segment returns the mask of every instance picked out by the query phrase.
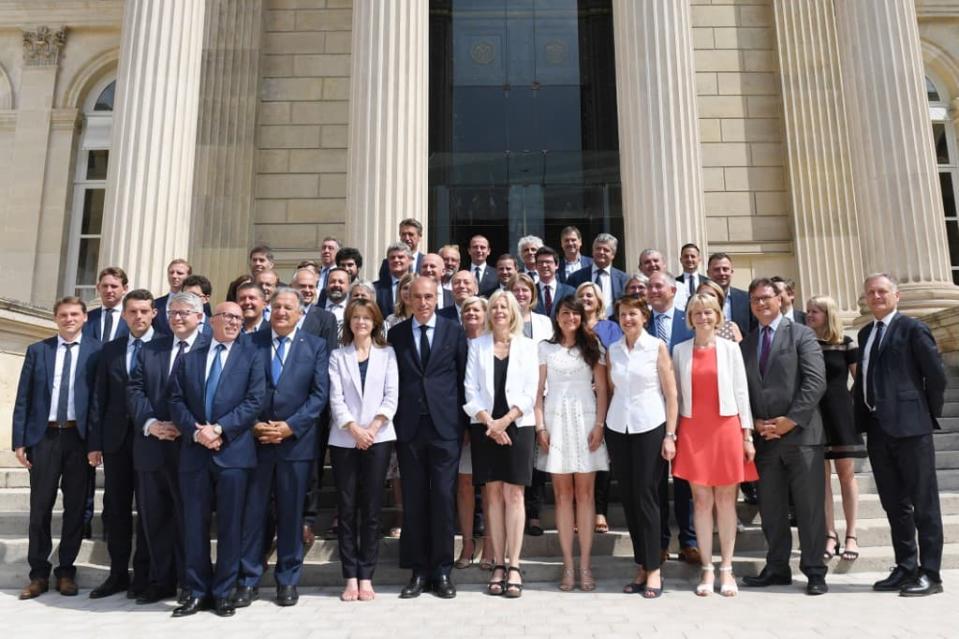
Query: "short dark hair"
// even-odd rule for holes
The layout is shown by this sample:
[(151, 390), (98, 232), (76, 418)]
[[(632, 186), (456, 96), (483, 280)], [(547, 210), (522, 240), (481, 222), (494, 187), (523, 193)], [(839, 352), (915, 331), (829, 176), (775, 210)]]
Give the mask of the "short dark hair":
[(209, 297), (212, 295), (212, 284), (208, 278), (202, 275), (196, 274), (189, 276), (182, 281), (181, 289), (191, 287), (199, 287), (203, 295)]
[(732, 259), (728, 253), (724, 252), (715, 252), (708, 257), (707, 266), (711, 265), (715, 261), (723, 259), (726, 259), (732, 262)]
[(689, 242), (683, 245), (680, 252), (683, 253), (686, 249), (690, 248), (695, 249), (697, 253), (701, 254), (701, 249), (694, 243)]
[(85, 315), (87, 312), (87, 307), (84, 301), (80, 297), (74, 296), (64, 296), (56, 301), (54, 305), (54, 315), (56, 315), (60, 307), (66, 305), (79, 305), (82, 309)]
[(626, 296), (622, 296), (615, 303), (615, 314), (618, 318), (619, 313), (624, 309), (632, 309), (639, 310), (647, 321), (651, 318), (652, 314), (650, 307), (645, 299)]
[(132, 301), (147, 301), (151, 302), (151, 307), (153, 307), (154, 298), (151, 292), (145, 289), (135, 289), (128, 292), (123, 300), (122, 307), (125, 311), (127, 307), (127, 302)]
[(518, 268), (518, 262), (515, 256), (509, 253), (504, 253), (497, 258), (495, 263), (497, 264), (501, 261), (506, 260), (510, 260), (513, 262), (514, 268)]
[(767, 287), (772, 288), (774, 292), (776, 290), (775, 283), (772, 278), (764, 277), (756, 277), (750, 283), (748, 289), (748, 294), (751, 296), (754, 291), (759, 288), (763, 288)]
[(250, 250), (248, 258), (252, 258), (256, 253), (265, 254), (268, 260), (272, 262), (274, 261), (274, 256), (271, 247), (265, 244), (257, 244)]
[(262, 299), (266, 302), (266, 296), (264, 291), (260, 285), (253, 282), (246, 282), (239, 285), (236, 289), (236, 297), (239, 298), (239, 296), (243, 291), (250, 290), (255, 290), (259, 292)]
[(419, 234), (422, 235), (423, 229), (422, 223), (414, 218), (404, 218), (399, 224), (399, 228), (407, 227), (411, 226), (416, 228)]
[(115, 277), (120, 280), (123, 286), (128, 286), (128, 276), (122, 268), (115, 266), (108, 266), (100, 271), (97, 278), (97, 283), (99, 284), (105, 276), (110, 276)]
[(353, 259), (357, 267), (361, 268), (363, 264), (363, 259), (359, 250), (352, 247), (343, 247), (338, 250), (335, 257), (335, 261), (338, 266), (341, 260), (346, 260)]
[(544, 245), (537, 250), (535, 256), (535, 260), (539, 260), (540, 257), (547, 256), (551, 256), (555, 264), (559, 264), (559, 255), (557, 251), (550, 247)]
[(791, 279), (782, 277), (777, 275), (769, 278), (771, 282), (778, 284), (783, 284), (785, 288), (790, 291), (795, 291), (795, 281)]
[(580, 231), (576, 226), (571, 225), (563, 228), (560, 233), (560, 239), (569, 234), (574, 233), (582, 242), (582, 235)]

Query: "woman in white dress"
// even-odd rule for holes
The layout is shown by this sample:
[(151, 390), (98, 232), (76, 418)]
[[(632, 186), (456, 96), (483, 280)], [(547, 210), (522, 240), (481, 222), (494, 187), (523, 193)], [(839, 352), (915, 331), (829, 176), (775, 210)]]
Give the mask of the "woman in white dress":
[(537, 442), (539, 446), (535, 467), (551, 474), (556, 506), (556, 523), (563, 556), (563, 572), (559, 588), (564, 591), (572, 590), (574, 583), (573, 539), (575, 526), (578, 530), (580, 553), (580, 588), (584, 591), (595, 590), (595, 581), (591, 572), (591, 549), (595, 516), (594, 485), (596, 471), (608, 471), (608, 456), (603, 440), (603, 430), (608, 402), (608, 385), (604, 351), (595, 333), (589, 328), (583, 303), (572, 296), (558, 301), (553, 322), (555, 338), (539, 343), (539, 383), (535, 408)]

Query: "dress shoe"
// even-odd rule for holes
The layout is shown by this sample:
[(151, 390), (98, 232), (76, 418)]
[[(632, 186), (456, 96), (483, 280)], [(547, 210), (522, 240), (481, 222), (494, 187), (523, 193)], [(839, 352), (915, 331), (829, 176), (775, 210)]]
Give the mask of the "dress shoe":
[(231, 599), (234, 607), (237, 608), (242, 608), (250, 606), (253, 601), (259, 598), (259, 594), (258, 589), (254, 587), (238, 586)]
[(209, 603), (205, 598), (189, 596), (182, 605), (174, 609), (171, 615), (176, 618), (189, 616), (193, 615), (202, 610), (205, 610), (209, 608)]
[(298, 594), (295, 586), (290, 585), (288, 586), (277, 586), (275, 601), (277, 605), (285, 607), (297, 605), (298, 599)]
[(826, 594), (829, 589), (824, 577), (822, 576), (809, 576), (806, 588), (806, 595), (819, 595)]
[(83, 524), (82, 535), (82, 539), (92, 539), (93, 535), (92, 534), (92, 526), (91, 522), (87, 522)]
[(230, 597), (216, 599), (214, 606), (214, 612), (217, 616), (224, 617), (229, 617), (234, 616), (236, 608)]
[(78, 587), (73, 577), (64, 576), (62, 577), (58, 577), (56, 583), (56, 589), (62, 596), (76, 596), (78, 592)]
[(132, 585), (126, 590), (126, 598), (134, 600), (138, 598), (147, 590), (148, 586)]
[(188, 588), (184, 588), (180, 587), (176, 594), (177, 598), (177, 603), (181, 605), (187, 602), (192, 596), (191, 592)]
[(163, 600), (175, 597), (177, 594), (176, 588), (165, 588), (154, 585), (149, 585), (136, 599), (137, 605), (144, 605), (153, 604)]
[(883, 592), (893, 592), (900, 591), (903, 586), (914, 581), (916, 577), (915, 573), (909, 571), (897, 565), (892, 571), (889, 576), (873, 584), (873, 590)]
[(104, 598), (122, 592), (126, 591), (129, 586), (127, 580), (119, 578), (110, 575), (102, 584), (95, 588), (88, 594), (91, 599)]
[(692, 565), (698, 566), (702, 565), (701, 554), (697, 546), (691, 546), (681, 550), (678, 555), (678, 559)]
[(430, 590), (428, 579), (422, 576), (417, 575), (413, 575), (406, 586), (401, 591), (399, 597), (405, 599), (416, 598), (421, 594)]
[(742, 580), (744, 586), (749, 587), (765, 587), (777, 585), (791, 585), (792, 581), (790, 573), (779, 574), (771, 572), (768, 567), (764, 567), (758, 576), (745, 576)]
[(19, 597), (20, 600), (25, 600), (35, 598), (49, 590), (49, 583), (48, 579), (32, 579), (28, 585), (20, 592)]
[(905, 597), (920, 597), (944, 592), (941, 581), (934, 580), (924, 573), (920, 573), (913, 581), (904, 584), (900, 592), (900, 596)]
[(741, 484), (741, 487), (745, 503), (751, 505), (758, 505), (759, 498), (758, 493), (757, 482), (748, 482)]
[(451, 599), (456, 597), (456, 589), (449, 577), (444, 575), (434, 580), (432, 585), (434, 594), (440, 598)]

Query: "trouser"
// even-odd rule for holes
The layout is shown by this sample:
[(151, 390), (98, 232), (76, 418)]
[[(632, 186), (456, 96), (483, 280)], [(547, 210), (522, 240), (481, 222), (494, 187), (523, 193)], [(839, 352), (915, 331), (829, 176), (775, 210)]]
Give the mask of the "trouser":
[(611, 471), (597, 471), (595, 476), (594, 493), (595, 511), (597, 515), (608, 516), (609, 497), (611, 482)]
[(179, 442), (171, 442), (166, 452), (171, 459), (156, 470), (138, 472), (137, 496), (138, 514), (142, 524), (149, 556), (149, 583), (163, 590), (169, 590), (185, 584), (183, 534), (183, 514), (177, 467), (174, 461), (176, 450), (171, 448)]
[(104, 518), (106, 527), (107, 547), (111, 563), (111, 575), (124, 581), (128, 579), (128, 571), (131, 553), (134, 559), (134, 575), (133, 586), (134, 590), (143, 590), (148, 583), (150, 562), (139, 505), (137, 503), (136, 550), (133, 554), (133, 511), (135, 499), (137, 477), (133, 464), (132, 438), (128, 437), (116, 452), (103, 452), (103, 462), (105, 482), (104, 499)]
[[(673, 477), (673, 508), (679, 532), (678, 536), (681, 549), (695, 547), (697, 543), (694, 526), (691, 488), (688, 482), (682, 478)], [(671, 540), (669, 499), (668, 494), (669, 472), (669, 465), (664, 462), (659, 487), (659, 494), (661, 518), (661, 548), (664, 550), (668, 548)]]
[(547, 473), (534, 468), (533, 471), (531, 485), (525, 488), (525, 508), (527, 520), (540, 518), (541, 509), (545, 499), (545, 485), (547, 478)]
[(318, 456), (311, 468), (310, 478), (304, 503), (304, 524), (312, 527), (321, 508), (321, 489), (327, 454), (330, 429), (330, 419), (328, 411), (324, 409), (316, 423), (318, 442)]

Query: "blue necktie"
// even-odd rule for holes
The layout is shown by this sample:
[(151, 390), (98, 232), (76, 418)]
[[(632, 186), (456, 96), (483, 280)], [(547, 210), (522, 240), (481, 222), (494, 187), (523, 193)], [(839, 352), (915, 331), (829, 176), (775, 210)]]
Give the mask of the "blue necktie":
[(215, 395), (220, 379), (222, 371), (222, 367), (221, 356), (226, 347), (222, 344), (218, 344), (215, 348), (215, 354), (205, 386), (205, 407), (206, 418), (208, 423), (213, 423), (213, 403)]
[(285, 345), (288, 340), (288, 337), (278, 337), (277, 340), (278, 344), (272, 361), (272, 377), (274, 386), (276, 386), (283, 370), (284, 364), (283, 359), (285, 351)]
[(138, 356), (143, 345), (143, 341), (138, 338), (133, 341), (133, 351), (131, 356), (130, 367), (129, 365), (128, 375), (132, 376), (136, 369), (138, 364)]
[(58, 403), (56, 417), (58, 425), (64, 427), (68, 420), (69, 392), (71, 376), (72, 360), (72, 347), (76, 344), (72, 343), (64, 343), (65, 351), (59, 383)]
[(656, 318), (656, 327), (657, 337), (669, 346), (669, 337), (666, 332), (665, 325), (666, 314), (659, 314)]

